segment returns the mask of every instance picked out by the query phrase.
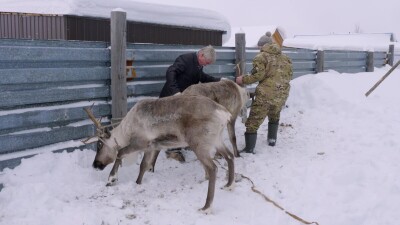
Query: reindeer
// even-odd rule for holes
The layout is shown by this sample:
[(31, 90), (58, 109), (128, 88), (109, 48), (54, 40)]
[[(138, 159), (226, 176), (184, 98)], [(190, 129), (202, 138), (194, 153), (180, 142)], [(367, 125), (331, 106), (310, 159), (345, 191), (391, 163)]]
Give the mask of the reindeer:
[[(217, 168), (213, 161), (213, 157), (217, 152), (224, 157), (228, 164), (228, 181), (225, 187), (231, 188), (234, 181), (234, 156), (224, 144), (222, 138), (223, 129), (231, 118), (231, 114), (222, 106), (208, 98), (201, 96), (178, 95), (159, 99), (153, 99), (143, 100), (135, 104), (117, 127), (110, 131), (103, 129), (90, 111), (85, 109), (98, 129), (98, 149), (93, 164), (93, 168), (102, 170), (109, 164), (116, 161), (110, 175), (107, 185), (113, 184), (116, 180), (114, 170), (117, 170), (123, 156), (134, 152), (141, 151), (145, 151), (145, 157), (151, 156), (149, 153), (165, 149), (189, 146), (203, 166), (209, 179), (207, 196), (205, 205), (200, 209), (207, 213), (211, 206), (214, 197)], [(141, 165), (140, 173), (136, 181), (137, 184), (141, 184), (144, 172)]]
[[(231, 80), (222, 80), (218, 82), (201, 83), (188, 87), (182, 94), (187, 96), (196, 95), (204, 96), (224, 106), (232, 115), (227, 125), (228, 134), (236, 157), (240, 157), (236, 142), (235, 127), (236, 119), (240, 112), (244, 109), (249, 98), (248, 93), (245, 89), (241, 87)], [(148, 171), (154, 172), (155, 164), (160, 151), (148, 151), (144, 153), (140, 168), (138, 179), (141, 180), (145, 172)], [(117, 180), (118, 180), (117, 175), (119, 167), (122, 163), (122, 158), (128, 154), (123, 151), (120, 151), (121, 156), (118, 157), (114, 164), (113, 168), (110, 173), (107, 185), (109, 186), (114, 185)], [(206, 179), (208, 178), (206, 173)]]
[[(182, 92), (183, 95), (197, 95), (204, 96), (222, 105), (230, 112), (232, 116), (227, 125), (228, 135), (233, 148), (235, 157), (240, 157), (240, 155), (237, 147), (235, 131), (235, 123), (237, 118), (240, 113), (246, 106), (249, 97), (248, 93), (245, 88), (241, 87), (234, 82), (230, 80), (225, 79), (218, 82), (202, 83), (190, 86)], [(140, 174), (144, 174), (145, 171), (150, 171), (154, 172), (155, 165), (158, 155), (160, 151), (155, 152), (150, 152), (144, 153), (140, 168)], [(122, 162), (118, 161), (115, 166), (115, 170), (113, 172), (114, 177), (121, 163)]]
[(231, 80), (224, 79), (218, 82), (202, 83), (190, 86), (184, 90), (182, 94), (187, 95), (199, 95), (207, 97), (220, 104), (226, 108), (230, 112), (232, 116), (227, 125), (228, 135), (233, 148), (235, 157), (240, 157), (240, 155), (237, 147), (235, 131), (235, 123), (237, 118), (240, 113), (246, 106), (246, 104), (249, 99), (248, 93), (245, 88), (241, 87)]

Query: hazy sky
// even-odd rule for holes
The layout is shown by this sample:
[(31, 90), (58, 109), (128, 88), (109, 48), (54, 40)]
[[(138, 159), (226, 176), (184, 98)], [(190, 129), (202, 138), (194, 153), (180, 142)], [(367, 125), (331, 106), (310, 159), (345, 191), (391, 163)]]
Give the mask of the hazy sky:
[(278, 1), (264, 0), (239, 1), (225, 0), (202, 0), (198, 1), (178, 0), (136, 0), (144, 2), (210, 9), (219, 12), (225, 16), (230, 22), (232, 27), (248, 26), (255, 25), (280, 25), (285, 31), (289, 38), (296, 34), (313, 34), (344, 33), (355, 32), (357, 28), (362, 32), (369, 33), (392, 32), (396, 34), (397, 39), (400, 39), (400, 0), (382, 0), (378, 1), (364, 0), (338, 0), (334, 1), (314, 0), (282, 0)]

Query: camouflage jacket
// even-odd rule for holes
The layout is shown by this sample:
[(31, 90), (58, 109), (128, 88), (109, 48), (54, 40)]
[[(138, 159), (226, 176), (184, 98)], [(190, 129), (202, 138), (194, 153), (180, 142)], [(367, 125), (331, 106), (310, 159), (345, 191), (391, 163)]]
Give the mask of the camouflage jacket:
[(286, 55), (282, 54), (280, 47), (274, 43), (272, 44), (268, 44), (263, 46), (260, 53), (253, 59), (253, 68), (251, 74), (243, 77), (243, 84), (249, 84), (254, 83), (258, 81), (259, 83), (256, 88), (256, 96), (261, 94), (266, 96), (270, 99), (282, 98), (286, 99), (289, 93), (290, 85), (289, 83), (292, 78), (293, 71), (292, 70), (292, 62)]

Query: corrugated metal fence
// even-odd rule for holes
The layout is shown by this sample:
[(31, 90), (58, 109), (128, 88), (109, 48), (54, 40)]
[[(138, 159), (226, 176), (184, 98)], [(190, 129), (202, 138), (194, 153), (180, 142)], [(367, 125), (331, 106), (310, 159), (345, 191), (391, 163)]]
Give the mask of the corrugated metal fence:
[(396, 51), (398, 52), (395, 52), (394, 57), (394, 62), (396, 62), (400, 60), (400, 51)]
[[(109, 118), (111, 113), (110, 98), (110, 53), (109, 44), (105, 42), (57, 41), (37, 41), (0, 39), (0, 171), (7, 167), (13, 168), (20, 163), (20, 159), (42, 152), (51, 151), (72, 150), (78, 148), (95, 149), (94, 144), (85, 145), (80, 141), (95, 134), (95, 129), (85, 113), (83, 107), (94, 105), (92, 110), (97, 117)], [(133, 63), (134, 70), (128, 71), (128, 108), (132, 107), (141, 97), (158, 96), (165, 81), (165, 72), (179, 54), (196, 51), (202, 46), (166, 45), (136, 44), (128, 44), (126, 54), (128, 63)], [(338, 52), (327, 52), (325, 56), (326, 62), (325, 68), (353, 72), (366, 71), (366, 53)], [(235, 73), (235, 48), (229, 47), (217, 47), (217, 62), (205, 68), (205, 72), (218, 77), (233, 77)], [(285, 53), (293, 60), (294, 77), (316, 72), (316, 51), (297, 49), (283, 49)], [(252, 59), (259, 51), (254, 48), (247, 48), (246, 53), (246, 72), (250, 72)], [(386, 53), (374, 53), (375, 66), (383, 66), (386, 61)], [(109, 120), (105, 119), (104, 124)]]
[[(364, 72), (367, 70), (367, 66), (366, 62), (367, 58), (367, 52), (353, 51), (325, 51), (324, 66), (324, 70), (333, 70), (337, 71), (341, 73), (349, 73)], [(374, 57), (373, 63), (374, 67), (381, 67), (386, 64), (387, 52), (373, 52), (373, 59)]]
[[(90, 123), (85, 121), (87, 117), (82, 110), (83, 106), (96, 102), (94, 109), (96, 115), (105, 116), (110, 115), (110, 107), (107, 103), (109, 96), (110, 70), (110, 57), (108, 47), (106, 43), (64, 41), (29, 41), (7, 40), (2, 39), (0, 43), (0, 152), (0, 170), (8, 166), (12, 167), (18, 163), (20, 157), (34, 154), (38, 152), (68, 148), (63, 146), (83, 147), (81, 141), (75, 141), (94, 134), (94, 128)], [(48, 147), (41, 149), (36, 149), (44, 146)]]

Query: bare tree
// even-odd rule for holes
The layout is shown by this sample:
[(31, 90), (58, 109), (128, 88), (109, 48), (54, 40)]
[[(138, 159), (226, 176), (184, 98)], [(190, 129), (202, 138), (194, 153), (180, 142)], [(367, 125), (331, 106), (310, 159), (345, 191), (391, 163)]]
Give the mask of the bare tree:
[(358, 22), (355, 26), (354, 31), (354, 33), (363, 33), (363, 32), (359, 23)]

